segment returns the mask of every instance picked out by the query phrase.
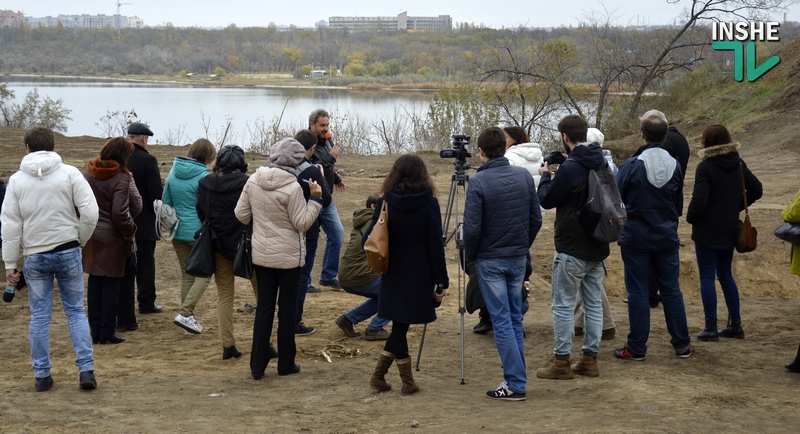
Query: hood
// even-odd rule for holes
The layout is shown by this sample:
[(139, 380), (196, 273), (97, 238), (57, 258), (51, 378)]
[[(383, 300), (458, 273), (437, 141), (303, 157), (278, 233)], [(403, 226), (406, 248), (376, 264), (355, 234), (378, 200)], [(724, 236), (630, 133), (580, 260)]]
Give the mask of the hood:
[(399, 209), (408, 210), (414, 210), (428, 204), (433, 198), (433, 194), (430, 189), (420, 192), (386, 192), (384, 195), (384, 199), (392, 206)]
[(194, 179), (199, 175), (208, 173), (205, 164), (201, 162), (187, 158), (181, 157), (177, 157), (174, 159), (172, 171), (175, 177), (179, 179), (186, 180)]
[(240, 172), (235, 172), (221, 175), (212, 174), (201, 179), (200, 183), (211, 192), (219, 195), (234, 191), (241, 192), (243, 186), (248, 178), (248, 175)]
[(100, 156), (98, 156), (87, 163), (87, 172), (93, 179), (102, 180), (108, 179), (121, 172), (120, 166), (118, 162), (111, 160), (102, 160)]
[(600, 165), (606, 161), (603, 155), (601, 146), (596, 143), (583, 143), (575, 147), (569, 154), (568, 160), (574, 161), (585, 166), (589, 169), (592, 169)]
[(358, 210), (354, 211), (353, 218), (353, 225), (355, 228), (359, 228), (363, 226), (369, 222), (374, 214), (374, 210), (370, 208), (363, 208)]
[(538, 163), (542, 161), (542, 152), (539, 144), (533, 143), (521, 143), (523, 144), (518, 144), (511, 147), (506, 150), (506, 155), (511, 154), (516, 155), (526, 160), (534, 163)]
[(31, 176), (42, 178), (59, 169), (63, 164), (60, 156), (56, 153), (52, 151), (38, 151), (27, 154), (22, 160), (20, 164), (20, 171), (21, 171)]
[(738, 152), (740, 147), (739, 143), (729, 143), (705, 148), (698, 151), (698, 155), (701, 159), (711, 161), (725, 171), (737, 170), (740, 166), (740, 158)]
[(268, 191), (272, 191), (293, 183), (297, 183), (298, 181), (294, 173), (293, 169), (281, 166), (268, 166), (266, 167), (259, 167), (252, 177), (253, 181), (263, 189)]
[(649, 144), (641, 147), (636, 158), (644, 163), (646, 175), (649, 183), (655, 187), (660, 188), (667, 184), (673, 177), (677, 164), (677, 160), (673, 157), (659, 144)]

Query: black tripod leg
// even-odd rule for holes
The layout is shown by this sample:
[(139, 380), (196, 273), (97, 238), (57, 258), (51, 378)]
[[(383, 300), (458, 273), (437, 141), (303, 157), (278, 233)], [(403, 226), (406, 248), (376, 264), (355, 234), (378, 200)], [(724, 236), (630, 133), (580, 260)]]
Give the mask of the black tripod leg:
[(419, 366), (425, 338), (427, 329), (427, 323), (425, 323), (423, 329), (423, 333), (421, 338), (420, 345), (418, 353), (418, 357), (417, 357), (415, 370), (419, 372)]

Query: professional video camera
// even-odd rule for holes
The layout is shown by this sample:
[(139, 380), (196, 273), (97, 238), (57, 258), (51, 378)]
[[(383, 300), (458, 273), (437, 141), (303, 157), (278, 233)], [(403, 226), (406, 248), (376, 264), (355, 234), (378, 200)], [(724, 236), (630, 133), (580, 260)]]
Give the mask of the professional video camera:
[(454, 163), (458, 166), (464, 166), (464, 168), (469, 168), (469, 164), (465, 160), (473, 155), (466, 149), (472, 136), (462, 134), (456, 134), (452, 135), (453, 141), (452, 146), (453, 150), (440, 150), (440, 158), (453, 158), (457, 161)]

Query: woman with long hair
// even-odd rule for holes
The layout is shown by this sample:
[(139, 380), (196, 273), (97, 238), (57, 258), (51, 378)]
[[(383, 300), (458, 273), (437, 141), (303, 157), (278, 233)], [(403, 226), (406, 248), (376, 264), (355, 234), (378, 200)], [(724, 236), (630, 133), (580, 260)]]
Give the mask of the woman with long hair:
[(136, 230), (130, 207), (130, 184), (134, 182), (126, 166), (127, 162), (134, 149), (133, 144), (122, 136), (107, 140), (98, 157), (88, 162), (85, 177), (93, 190), (99, 211), (98, 223), (90, 239), (84, 247), (82, 256), (83, 268), (89, 275), (87, 289), (88, 318), (92, 336), (94, 342), (116, 344), (123, 342), (125, 338), (116, 335), (115, 330), (119, 285), (125, 270), (126, 258), (133, 253), (133, 240)]
[[(392, 363), (396, 361), (402, 382), (401, 394), (412, 394), (419, 390), (413, 377), (407, 339), (407, 334), (410, 324), (422, 324), (432, 322), (436, 320), (435, 303), (440, 303), (449, 284), (442, 239), (442, 221), (439, 203), (435, 196), (435, 186), (423, 161), (419, 156), (408, 154), (398, 158), (384, 181), (380, 191), (383, 196), (376, 204), (372, 222), (364, 234), (363, 241), (367, 239), (379, 217), (384, 201), (388, 206), (389, 260), (387, 273), (381, 277), (378, 316), (392, 321), (392, 330), (380, 355), (370, 382), (372, 389), (386, 391), (392, 389), (384, 378)], [(437, 287), (441, 289), (440, 293), (435, 292)]]
[(244, 225), (252, 223), (252, 260), (258, 287), (258, 303), (254, 323), (252, 348), (250, 365), (252, 377), (256, 380), (262, 379), (271, 357), (268, 341), (272, 331), (276, 302), (278, 306), (278, 375), (298, 374), (301, 368), (296, 362), (295, 332), (300, 276), (305, 259), (305, 232), (317, 219), (322, 208), (322, 187), (314, 180), (307, 180), (311, 196), (307, 203), (302, 189), (295, 174), (305, 155), (305, 148), (293, 138), (284, 138), (270, 149), (270, 166), (258, 168), (245, 185), (235, 209), (236, 218)]
[(194, 235), (202, 226), (202, 221), (198, 218), (196, 206), (198, 185), (201, 179), (208, 175), (206, 166), (214, 161), (216, 150), (214, 146), (209, 140), (203, 138), (197, 140), (190, 146), (186, 157), (175, 157), (172, 169), (166, 178), (163, 199), (164, 203), (173, 207), (180, 222), (174, 236), (172, 243), (179, 263), (181, 274), (181, 306), (178, 314), (172, 322), (192, 334), (198, 334), (202, 332), (202, 327), (194, 316), (194, 309), (200, 298), (207, 289), (210, 279), (191, 276), (185, 272), (185, 265), (186, 259), (195, 243)]
[[(702, 160), (696, 168), (694, 187), (686, 218), (692, 226), (692, 239), (695, 245), (705, 319), (705, 329), (696, 336), (703, 341), (717, 341), (722, 337), (743, 339), (745, 335), (741, 323), (739, 293), (732, 272), (732, 260), (734, 247), (738, 234), (739, 214), (745, 207), (742, 188), (744, 184), (748, 206), (763, 196), (762, 184), (748, 168), (738, 153), (740, 145), (734, 142), (728, 130), (723, 125), (709, 125), (703, 132), (701, 138), (703, 148), (697, 154)], [(717, 324), (717, 302), (715, 276), (719, 281), (728, 310), (728, 321), (726, 327), (718, 331)]]

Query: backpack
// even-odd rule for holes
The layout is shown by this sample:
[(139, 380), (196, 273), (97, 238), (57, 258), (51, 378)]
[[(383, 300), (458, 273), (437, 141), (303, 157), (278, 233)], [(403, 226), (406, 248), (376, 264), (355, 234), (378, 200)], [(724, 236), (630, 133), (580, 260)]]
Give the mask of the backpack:
[(595, 240), (606, 243), (614, 242), (618, 240), (624, 228), (627, 218), (627, 213), (618, 188), (615, 177), (606, 160), (589, 171), (588, 180), (587, 200), (579, 212), (579, 221), (582, 228)]

